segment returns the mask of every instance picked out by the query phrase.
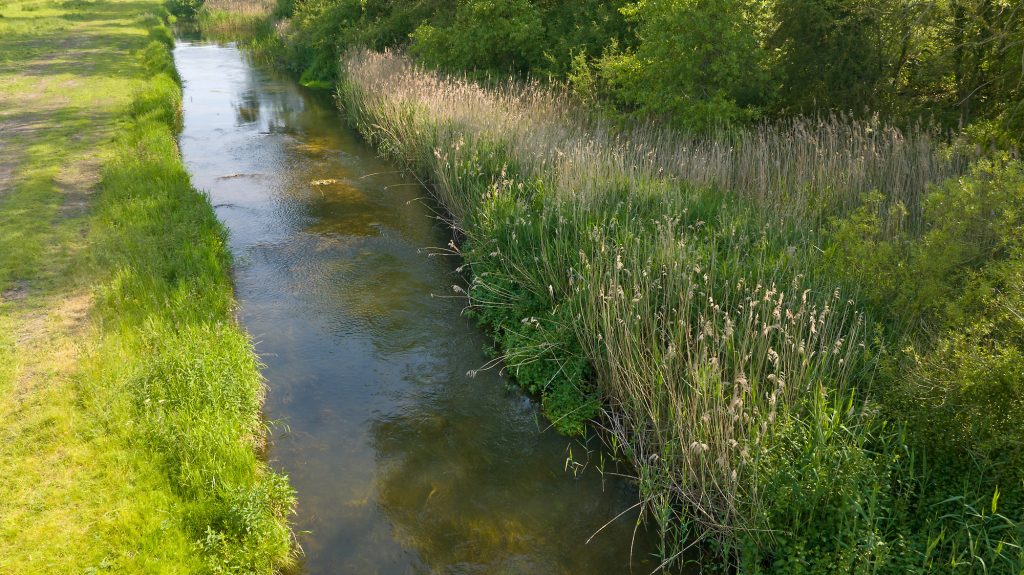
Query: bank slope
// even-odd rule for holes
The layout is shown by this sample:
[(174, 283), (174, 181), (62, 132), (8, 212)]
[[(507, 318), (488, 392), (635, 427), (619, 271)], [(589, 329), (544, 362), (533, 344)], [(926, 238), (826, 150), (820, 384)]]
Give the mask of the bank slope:
[(180, 91), (170, 52), (173, 42), (158, 1), (47, 1), (5, 2), (0, 11), (0, 395), (0, 573), (113, 572), (123, 573), (272, 572), (293, 558), (288, 519), (294, 499), (286, 478), (272, 473), (259, 456), (266, 430), (260, 414), (263, 390), (258, 361), (246, 336), (235, 323), (225, 235), (206, 198), (192, 188), (178, 153), (174, 132), (180, 128)]

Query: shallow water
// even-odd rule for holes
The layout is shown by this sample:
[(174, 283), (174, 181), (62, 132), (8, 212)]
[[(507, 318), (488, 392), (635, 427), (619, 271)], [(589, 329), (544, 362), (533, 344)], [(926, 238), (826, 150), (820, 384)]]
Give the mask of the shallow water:
[(181, 42), (174, 53), (185, 86), (182, 152), (196, 187), (208, 192), (219, 216), (229, 230), (240, 315), (266, 365), (268, 418), (283, 423), (274, 429), (268, 457), (273, 467), (289, 475), (298, 495), (297, 531), (305, 553), (301, 573), (539, 573), (648, 573), (657, 565), (648, 536), (634, 540), (635, 513), (627, 512), (595, 536), (599, 528), (636, 503), (636, 492), (627, 482), (598, 470), (601, 451), (554, 434), (529, 398), (511, 389), (495, 369), (467, 377), (487, 362), (485, 336), (459, 313), (464, 303), (451, 297), (457, 262), (423, 248), (448, 244), (447, 229), (436, 220), (424, 190), (374, 154), (344, 122), (327, 94), (307, 90), (273, 71), (251, 64), (235, 47)]

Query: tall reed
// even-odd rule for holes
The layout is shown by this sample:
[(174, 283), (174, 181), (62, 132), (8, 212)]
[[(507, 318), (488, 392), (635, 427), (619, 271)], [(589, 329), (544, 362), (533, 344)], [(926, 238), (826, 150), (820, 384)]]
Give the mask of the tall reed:
[(253, 37), (259, 36), (262, 29), (270, 29), (269, 16), (274, 12), (276, 5), (275, 0), (205, 0), (196, 15), (196, 24), (206, 38), (217, 40), (239, 40), (249, 43)]
[(203, 9), (209, 12), (214, 12), (229, 13), (238, 16), (253, 17), (266, 17), (274, 11), (277, 3), (272, 0), (205, 0), (203, 3)]
[[(960, 172), (963, 159), (940, 152), (935, 135), (922, 127), (905, 133), (873, 122), (855, 123), (839, 117), (795, 120), (697, 138), (650, 124), (622, 129), (580, 108), (565, 91), (535, 83), (500, 82), (490, 87), (421, 69), (397, 53), (351, 52), (342, 59), (338, 100), (370, 142), (428, 180), (466, 240), (462, 250), (474, 278), (467, 292), (472, 305), (503, 340), (511, 371), (542, 379), (533, 387), (554, 397), (558, 379), (590, 379), (573, 383), (584, 396), (595, 388), (605, 407), (602, 421), (613, 445), (634, 463), (648, 508), (664, 536), (667, 563), (694, 539), (710, 538), (729, 562), (765, 554), (779, 541), (823, 521), (846, 525), (833, 544), (836, 560), (862, 564), (880, 560), (875, 550), (849, 555), (842, 550), (871, 537), (885, 519), (869, 505), (892, 460), (877, 451), (888, 435), (875, 416), (867, 389), (873, 369), (867, 343), (869, 325), (854, 303), (820, 272), (817, 238), (824, 222), (857, 206), (863, 194), (876, 188), (913, 212), (928, 185)], [(586, 404), (544, 399), (546, 409), (557, 423)], [(780, 506), (783, 496), (797, 500)]]
[[(535, 82), (499, 81), (487, 89), (463, 76), (441, 75), (424, 70), (397, 53), (356, 50), (345, 56), (342, 66), (349, 89), (361, 92), (359, 105), (371, 109), (385, 109), (402, 119), (414, 110), (429, 123), (444, 127), (437, 143), (449, 138), (464, 143), (455, 149), (437, 148), (444, 155), (472, 149), (474, 140), (503, 141), (525, 177), (548, 175), (563, 192), (585, 195), (611, 178), (624, 179), (631, 185), (651, 179), (688, 182), (701, 187), (716, 187), (786, 218), (832, 215), (857, 205), (865, 192), (881, 189), (892, 201), (916, 207), (928, 185), (964, 173), (968, 159), (951, 151), (943, 153), (939, 134), (922, 125), (903, 131), (883, 124), (877, 119), (856, 122), (837, 115), (816, 119), (798, 117), (743, 129), (721, 130), (709, 135), (685, 134), (652, 122), (622, 128), (580, 106), (566, 90)], [(426, 135), (393, 133), (404, 138)]]

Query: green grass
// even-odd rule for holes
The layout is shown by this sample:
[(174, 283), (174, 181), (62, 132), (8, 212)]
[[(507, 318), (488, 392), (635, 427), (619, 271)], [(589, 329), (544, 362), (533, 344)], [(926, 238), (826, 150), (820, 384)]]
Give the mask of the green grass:
[(180, 126), (180, 93), (169, 50), (171, 36), (158, 17), (163, 9), (157, 2), (105, 1), (55, 2), (5, 2), (0, 21), (0, 147), (0, 396), (0, 573), (134, 573), (273, 572), (293, 559), (288, 519), (294, 500), (286, 479), (271, 472), (260, 457), (266, 430), (260, 415), (263, 385), (251, 343), (235, 323), (225, 236), (206, 198), (192, 188), (177, 151), (174, 133)]

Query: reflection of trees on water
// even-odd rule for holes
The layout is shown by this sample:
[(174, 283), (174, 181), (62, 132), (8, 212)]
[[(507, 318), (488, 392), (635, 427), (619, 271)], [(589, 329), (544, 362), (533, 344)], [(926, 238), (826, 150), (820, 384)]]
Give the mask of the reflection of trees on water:
[(242, 92), (239, 100), (233, 103), (236, 115), (236, 121), (239, 126), (243, 125), (255, 123), (260, 119), (260, 99), (257, 91), (253, 89), (249, 89)]

